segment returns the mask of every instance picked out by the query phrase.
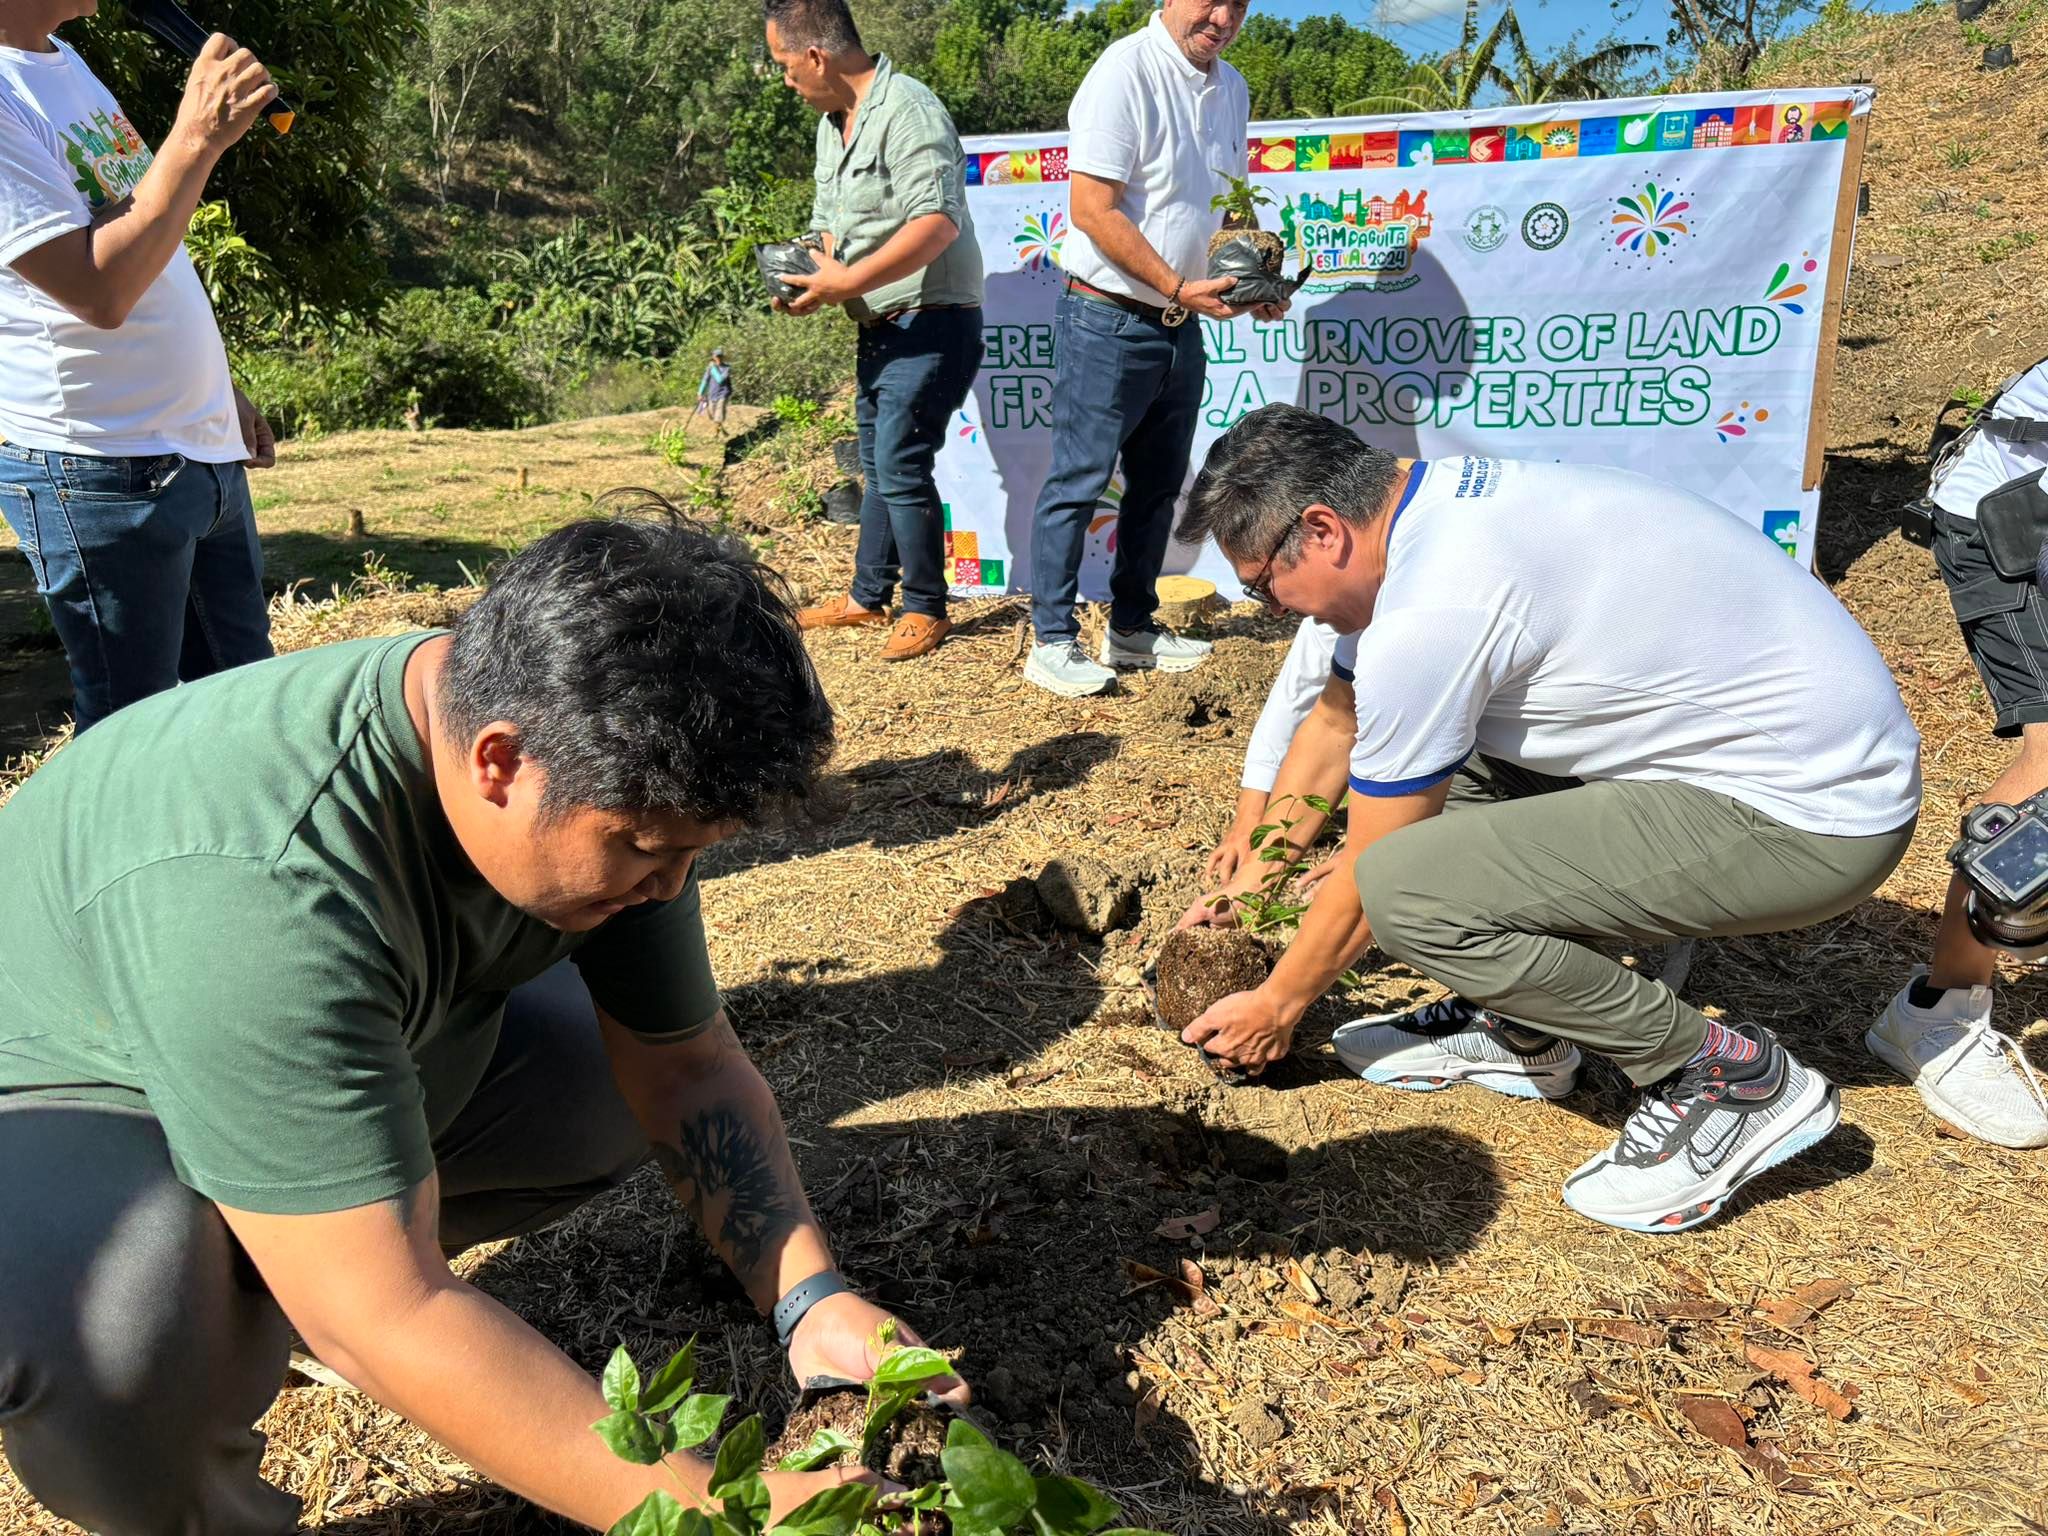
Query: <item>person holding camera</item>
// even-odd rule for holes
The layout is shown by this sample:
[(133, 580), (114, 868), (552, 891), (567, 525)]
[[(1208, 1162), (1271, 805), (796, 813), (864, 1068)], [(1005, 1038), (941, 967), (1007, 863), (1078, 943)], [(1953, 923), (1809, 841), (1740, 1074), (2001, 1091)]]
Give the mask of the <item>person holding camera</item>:
[[(1901, 528), (1916, 542), (1930, 544), (1967, 648), (1995, 713), (1994, 734), (2020, 741), (2019, 755), (1982, 796), (1987, 803), (2017, 805), (2048, 788), (2048, 597), (2036, 575), (2048, 526), (2048, 359), (2011, 379), (1962, 431), (1941, 443), (1928, 496), (1905, 510)], [(1865, 1036), (1869, 1050), (1912, 1082), (1933, 1114), (1980, 1140), (2020, 1149), (2048, 1147), (2048, 1092), (2016, 1041), (1992, 1026), (1997, 954), (1974, 936), (1968, 914), (1969, 884), (1960, 872), (1951, 882), (1930, 960), (1885, 1007)]]
[(213, 309), (182, 242), (214, 168), (276, 94), (269, 73), (247, 49), (216, 33), (192, 65), (174, 124), (154, 155), (113, 96), (54, 28), (97, 11), (97, 0), (44, 0), (0, 8), (0, 511), (16, 535), (67, 655), (79, 731), (127, 704), (172, 685), (271, 655), (260, 551), (245, 470), (275, 463), (271, 428), (233, 383)]
[(887, 624), (887, 608), (900, 577), (904, 608), (879, 656), (888, 662), (928, 655), (950, 633), (943, 508), (932, 474), (937, 450), (979, 371), (982, 349), (983, 266), (966, 205), (964, 155), (951, 118), (929, 88), (865, 50), (845, 0), (764, 0), (767, 47), (787, 86), (819, 113), (812, 232), (822, 237), (812, 259), (816, 270), (781, 274), (802, 296), (782, 306), (799, 315), (837, 304), (858, 323), (856, 410), (864, 484), (855, 577), (847, 594), (801, 611), (804, 629)]

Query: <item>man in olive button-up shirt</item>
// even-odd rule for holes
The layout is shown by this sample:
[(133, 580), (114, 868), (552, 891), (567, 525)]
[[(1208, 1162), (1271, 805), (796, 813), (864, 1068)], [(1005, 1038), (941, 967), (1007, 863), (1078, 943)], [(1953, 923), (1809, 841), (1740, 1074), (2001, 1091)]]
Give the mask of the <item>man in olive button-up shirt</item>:
[(801, 613), (805, 628), (881, 624), (900, 576), (904, 612), (880, 654), (890, 662), (928, 654), (949, 632), (942, 506), (931, 473), (937, 449), (979, 370), (983, 266), (966, 207), (963, 153), (952, 122), (930, 89), (865, 51), (844, 0), (765, 0), (767, 44), (789, 87), (820, 112), (812, 228), (826, 239), (817, 272), (787, 279), (806, 292), (786, 308), (799, 315), (836, 303), (860, 324), (857, 353), (857, 414), (865, 487), (855, 574), (849, 593)]

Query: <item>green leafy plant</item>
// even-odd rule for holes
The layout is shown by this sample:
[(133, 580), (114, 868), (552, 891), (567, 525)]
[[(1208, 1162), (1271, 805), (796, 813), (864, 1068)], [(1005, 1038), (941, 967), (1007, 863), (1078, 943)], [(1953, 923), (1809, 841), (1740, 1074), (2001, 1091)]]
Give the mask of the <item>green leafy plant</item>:
[(1979, 244), (1976, 249), (1977, 258), (1984, 264), (1994, 264), (2019, 251), (2030, 248), (2037, 243), (2038, 237), (2033, 231), (2021, 230), (2001, 235)]
[[(1257, 861), (1266, 868), (1256, 887), (1227, 898), (1219, 893), (1212, 901), (1219, 910), (1227, 900), (1236, 903), (1241, 927), (1255, 935), (1297, 927), (1311, 900), (1290, 890), (1290, 884), (1313, 865), (1307, 847), (1297, 848), (1291, 834), (1304, 815), (1276, 816), (1254, 828), (1248, 839)], [(1334, 804), (1320, 796), (1307, 794), (1299, 796), (1301, 806), (1328, 819), (1344, 806), (1343, 796)], [(1347, 969), (1337, 979), (1346, 986), (1363, 985), (1355, 970)], [(1267, 808), (1274, 814), (1295, 797), (1289, 796)]]
[[(1309, 902), (1287, 894), (1288, 883), (1311, 866), (1305, 849), (1296, 849), (1290, 834), (1303, 815), (1279, 816), (1254, 828), (1248, 840), (1257, 860), (1266, 870), (1255, 888), (1235, 895), (1241, 924), (1252, 934), (1295, 925), (1306, 910)], [(1317, 794), (1300, 796), (1300, 805), (1327, 818), (1334, 814), (1332, 803)], [(1284, 807), (1292, 797), (1286, 797), (1268, 812)]]
[[(761, 1473), (767, 1438), (761, 1417), (754, 1414), (719, 1440), (706, 1496), (698, 1496), (677, 1478), (680, 1497), (658, 1489), (613, 1525), (608, 1536), (891, 1536), (922, 1516), (943, 1516), (956, 1536), (1164, 1536), (1158, 1532), (1114, 1525), (1122, 1513), (1115, 1503), (1080, 1479), (1036, 1475), (962, 1419), (950, 1423), (941, 1459), (944, 1478), (916, 1489), (886, 1495), (869, 1482), (846, 1482), (828, 1488), (769, 1524), (770, 1494)], [(716, 1433), (732, 1400), (727, 1396), (695, 1393), (695, 1338), (644, 1382), (627, 1349), (620, 1344), (605, 1368), (601, 1385), (611, 1413), (591, 1427), (616, 1454), (637, 1465), (655, 1466), (670, 1454), (700, 1447)], [(813, 1472), (868, 1453), (899, 1414), (951, 1365), (944, 1356), (925, 1347), (905, 1347), (885, 1353), (869, 1387), (861, 1441), (835, 1429), (820, 1429), (806, 1446), (778, 1461), (777, 1472)], [(881, 1341), (886, 1348), (894, 1333), (886, 1326)]]
[(1257, 208), (1274, 204), (1274, 198), (1262, 188), (1254, 186), (1247, 177), (1229, 176), (1228, 190), (1211, 198), (1211, 211), (1223, 211), (1227, 223), (1235, 227), (1254, 228), (1257, 224)]
[(1959, 170), (1966, 169), (1974, 163), (1978, 156), (1976, 147), (1953, 141), (1946, 149), (1944, 156), (1946, 164), (1950, 169)]
[(817, 400), (785, 394), (777, 396), (772, 403), (772, 411), (782, 427), (801, 431), (810, 427), (822, 415), (823, 407)]
[(670, 425), (662, 428), (651, 436), (646, 446), (672, 468), (683, 468), (689, 460), (691, 446), (684, 425)]

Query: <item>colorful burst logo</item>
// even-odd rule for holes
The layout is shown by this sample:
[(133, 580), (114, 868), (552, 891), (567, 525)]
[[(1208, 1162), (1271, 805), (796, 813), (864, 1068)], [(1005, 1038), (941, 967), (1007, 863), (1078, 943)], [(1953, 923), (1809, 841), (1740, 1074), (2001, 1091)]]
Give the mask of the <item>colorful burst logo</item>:
[(1065, 215), (1056, 209), (1026, 215), (1021, 228), (1014, 238), (1020, 270), (1043, 271), (1058, 265), (1067, 227)]
[(1616, 248), (1652, 259), (1672, 245), (1678, 236), (1691, 234), (1689, 224), (1681, 217), (1692, 205), (1670, 187), (1660, 188), (1650, 181), (1641, 192), (1617, 199), (1618, 212), (1610, 221), (1619, 231), (1614, 242)]
[[(1797, 300), (1809, 290), (1806, 281), (1788, 282), (1794, 272), (1790, 263), (1780, 263), (1766, 288), (1766, 302), (1779, 305), (1793, 314), (1804, 314), (1804, 305)], [(1800, 269), (1805, 275), (1817, 272), (1817, 261), (1804, 252)]]
[(962, 440), (970, 445), (979, 443), (981, 439), (981, 424), (969, 416), (964, 409), (956, 413), (956, 435)]
[(1758, 407), (1753, 409), (1748, 401), (1743, 401), (1737, 409), (1724, 412), (1715, 424), (1714, 429), (1720, 442), (1725, 443), (1748, 436), (1753, 426), (1768, 422), (1770, 415), (1768, 408)]

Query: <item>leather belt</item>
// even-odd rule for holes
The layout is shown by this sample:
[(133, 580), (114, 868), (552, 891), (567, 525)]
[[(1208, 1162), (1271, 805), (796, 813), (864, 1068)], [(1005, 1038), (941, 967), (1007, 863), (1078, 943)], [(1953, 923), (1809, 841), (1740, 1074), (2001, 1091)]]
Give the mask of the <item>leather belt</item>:
[(1069, 275), (1067, 279), (1067, 289), (1084, 297), (1151, 320), (1164, 325), (1164, 307), (1150, 305), (1129, 297), (1102, 290)]

